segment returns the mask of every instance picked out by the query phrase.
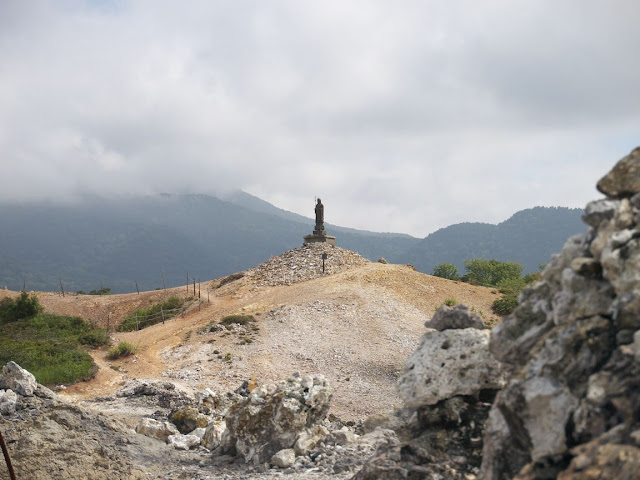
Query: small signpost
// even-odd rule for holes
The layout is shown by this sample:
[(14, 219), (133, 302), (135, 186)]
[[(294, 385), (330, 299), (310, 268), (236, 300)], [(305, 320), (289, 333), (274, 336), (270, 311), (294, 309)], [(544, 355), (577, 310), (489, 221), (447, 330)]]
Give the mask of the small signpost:
[(328, 254), (326, 252), (322, 254), (322, 272), (325, 273), (325, 261), (328, 257)]

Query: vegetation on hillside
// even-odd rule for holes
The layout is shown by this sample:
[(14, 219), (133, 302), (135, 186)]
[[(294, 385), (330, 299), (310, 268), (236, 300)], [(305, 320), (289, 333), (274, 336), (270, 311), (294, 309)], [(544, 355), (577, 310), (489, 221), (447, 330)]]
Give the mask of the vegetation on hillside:
[[(493, 312), (499, 315), (506, 315), (512, 312), (517, 305), (517, 298), (520, 292), (527, 286), (540, 279), (540, 272), (545, 264), (540, 265), (538, 272), (522, 276), (523, 266), (515, 262), (503, 262), (493, 259), (476, 258), (463, 262), (467, 272), (459, 280), (476, 285), (491, 287), (495, 287), (502, 293), (502, 297), (493, 302), (492, 307)], [(445, 263), (435, 266), (433, 272), (434, 276), (457, 280), (457, 268), (453, 276), (455, 265)]]
[(92, 378), (97, 368), (91, 357), (82, 349), (81, 345), (96, 347), (108, 344), (109, 338), (105, 330), (94, 328), (82, 319), (78, 317), (61, 316), (42, 313), (43, 309), (35, 295), (29, 296), (25, 291), (16, 299), (5, 298), (0, 304), (0, 365), (14, 361), (34, 375), (39, 383), (47, 385), (56, 384), (67, 384)]
[(172, 295), (166, 301), (152, 305), (146, 308), (137, 309), (127, 317), (123, 321), (117, 328), (117, 331), (133, 331), (148, 327), (179, 315), (182, 311), (184, 300), (176, 295)]

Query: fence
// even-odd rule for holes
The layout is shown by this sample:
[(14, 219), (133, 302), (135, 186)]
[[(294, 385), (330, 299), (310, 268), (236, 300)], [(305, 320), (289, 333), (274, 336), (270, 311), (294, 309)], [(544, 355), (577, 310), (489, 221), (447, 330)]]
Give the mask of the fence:
[(181, 307), (166, 310), (161, 307), (159, 311), (154, 313), (142, 314), (135, 313), (134, 315), (124, 318), (120, 325), (117, 328), (118, 331), (132, 331), (147, 327), (161, 322), (163, 323), (167, 320), (180, 315), (184, 316), (187, 309), (186, 305)]

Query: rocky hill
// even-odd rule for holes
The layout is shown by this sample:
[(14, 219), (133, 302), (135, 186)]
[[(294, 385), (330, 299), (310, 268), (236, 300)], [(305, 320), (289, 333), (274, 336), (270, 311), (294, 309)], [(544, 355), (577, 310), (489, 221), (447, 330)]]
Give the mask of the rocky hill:
[[(27, 478), (84, 478), (90, 470), (92, 478), (303, 479), (307, 478), (505, 480), (563, 479), (635, 479), (640, 468), (640, 291), (640, 147), (618, 163), (597, 185), (607, 198), (590, 203), (583, 214), (589, 231), (571, 238), (544, 270), (541, 281), (524, 291), (515, 312), (491, 329), (486, 313), (495, 295), (491, 290), (422, 275), (409, 266), (368, 262), (352, 252), (317, 244), (297, 249), (250, 270), (203, 284), (209, 301), (194, 304), (185, 316), (136, 332), (113, 334), (140, 346), (137, 356), (110, 363), (101, 351), (93, 352), (100, 369), (96, 378), (54, 394), (13, 363), (4, 366), (0, 378), (0, 426), (18, 470)], [(152, 296), (187, 293), (186, 289), (90, 299), (77, 296), (40, 295), (50, 310), (90, 309), (89, 300), (117, 323), (131, 305), (149, 302)], [(441, 306), (450, 296), (469, 306)], [(227, 314), (243, 314), (231, 321), (220, 321)], [(330, 254), (322, 272), (321, 253)]]

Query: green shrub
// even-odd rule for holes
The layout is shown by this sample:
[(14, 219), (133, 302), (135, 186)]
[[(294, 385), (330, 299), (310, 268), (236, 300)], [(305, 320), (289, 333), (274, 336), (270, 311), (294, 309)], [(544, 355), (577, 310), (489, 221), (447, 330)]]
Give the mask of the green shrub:
[(463, 277), (464, 280), (474, 285), (491, 286), (497, 286), (502, 282), (513, 279), (517, 279), (521, 278), (523, 266), (514, 262), (501, 262), (497, 260), (488, 260), (480, 258), (475, 258), (464, 262), (467, 272)]
[(93, 344), (100, 344), (104, 332), (94, 328), (79, 317), (70, 317), (47, 314), (42, 314), (3, 324), (0, 327), (0, 364), (6, 364), (11, 359), (32, 373), (38, 382), (46, 385), (73, 383), (80, 380), (87, 380), (93, 377), (97, 368), (91, 357), (78, 347), (80, 343)]
[(86, 332), (79, 335), (78, 340), (80, 344), (87, 345), (95, 348), (106, 345), (110, 344), (110, 338), (106, 330), (107, 329), (95, 329)]
[(246, 324), (255, 322), (255, 318), (251, 315), (246, 315), (236, 314), (234, 315), (230, 315), (226, 316), (221, 319), (220, 324), (228, 326), (232, 324), (246, 325)]
[(89, 295), (110, 295), (111, 293), (111, 288), (109, 287), (102, 287), (102, 288), (95, 290), (91, 290), (89, 293)]
[(110, 359), (116, 359), (121, 358), (135, 354), (138, 348), (132, 344), (128, 342), (121, 341), (117, 346), (112, 348), (108, 350), (108, 355), (106, 356)]
[(173, 295), (164, 302), (152, 305), (147, 308), (138, 309), (133, 312), (130, 316), (125, 318), (121, 324), (117, 327), (117, 331), (133, 331), (153, 325), (174, 317), (180, 314), (180, 310), (185, 301), (176, 295)]
[(43, 311), (43, 307), (40, 304), (38, 298), (34, 295), (28, 295), (26, 291), (22, 291), (20, 295), (17, 299), (5, 298), (0, 302), (0, 320), (7, 321), (15, 321), (36, 316)]
[(451, 280), (458, 280), (459, 278), (458, 270), (456, 265), (449, 263), (444, 263), (435, 266), (433, 270), (433, 275), (439, 277)]
[(492, 311), (499, 315), (507, 315), (511, 313), (515, 308), (518, 304), (517, 295), (513, 294), (509, 294), (502, 297), (502, 298), (495, 300), (492, 304)]
[(448, 298), (444, 300), (444, 305), (446, 305), (450, 307), (456, 306), (458, 303), (458, 302), (456, 299), (452, 298)]

